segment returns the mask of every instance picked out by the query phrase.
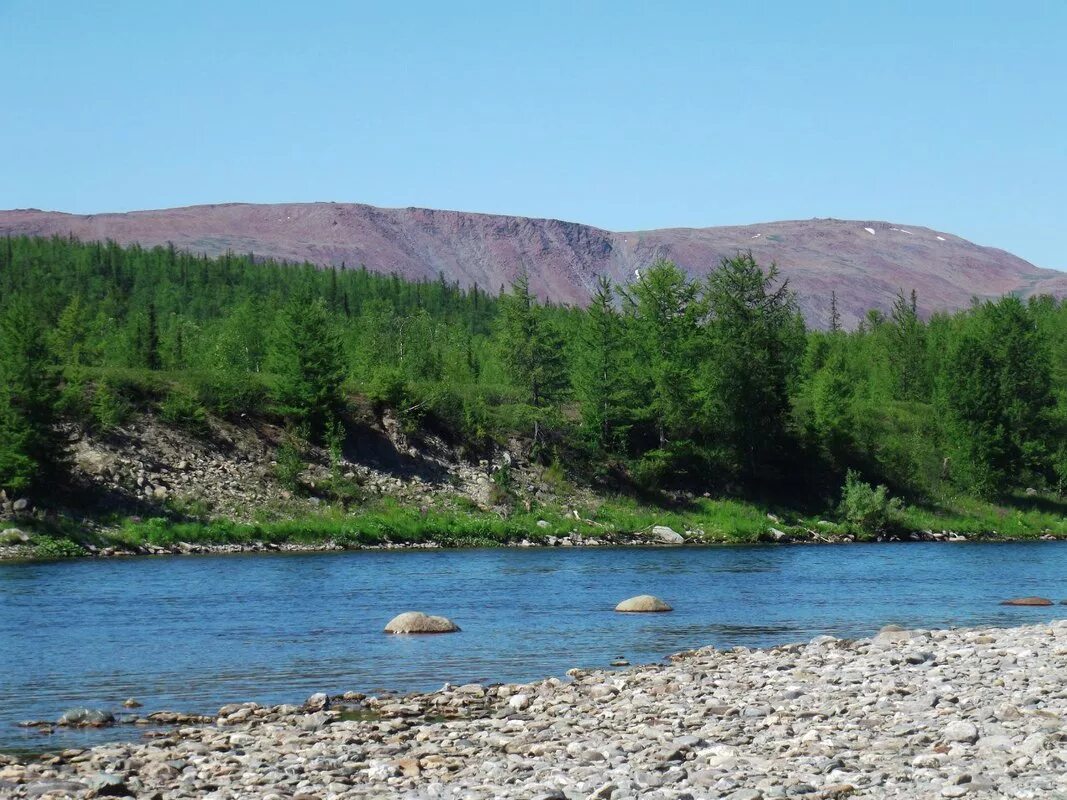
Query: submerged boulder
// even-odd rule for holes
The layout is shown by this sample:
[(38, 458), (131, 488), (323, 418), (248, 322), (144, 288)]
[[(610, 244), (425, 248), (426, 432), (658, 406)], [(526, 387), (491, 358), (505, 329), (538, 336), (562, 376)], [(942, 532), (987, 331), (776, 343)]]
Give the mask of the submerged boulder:
[(1015, 598), (1003, 601), (999, 604), (1007, 606), (1050, 606), (1054, 603), (1049, 599), (1037, 596)]
[(427, 615), (422, 612), (413, 611), (403, 613), (395, 617), (385, 626), (384, 631), (388, 633), (399, 634), (444, 633), (460, 631), (459, 627), (446, 617)]
[(115, 717), (111, 712), (96, 709), (82, 708), (75, 708), (67, 711), (57, 720), (56, 724), (61, 726), (78, 727), (100, 727), (115, 723)]
[(620, 602), (615, 608), (616, 612), (632, 613), (649, 612), (668, 612), (673, 610), (671, 606), (662, 600), (652, 595), (639, 595)]

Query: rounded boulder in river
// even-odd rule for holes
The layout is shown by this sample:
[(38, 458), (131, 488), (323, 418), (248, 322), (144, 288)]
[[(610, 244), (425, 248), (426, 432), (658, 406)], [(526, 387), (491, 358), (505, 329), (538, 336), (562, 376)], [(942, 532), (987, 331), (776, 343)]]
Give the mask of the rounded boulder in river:
[(620, 602), (615, 608), (615, 612), (632, 613), (668, 612), (674, 610), (671, 606), (657, 597), (650, 595), (640, 595)]
[(384, 628), (385, 633), (400, 634), (422, 634), (455, 632), (461, 629), (446, 617), (427, 615), (422, 612), (412, 611), (402, 613), (393, 618)]

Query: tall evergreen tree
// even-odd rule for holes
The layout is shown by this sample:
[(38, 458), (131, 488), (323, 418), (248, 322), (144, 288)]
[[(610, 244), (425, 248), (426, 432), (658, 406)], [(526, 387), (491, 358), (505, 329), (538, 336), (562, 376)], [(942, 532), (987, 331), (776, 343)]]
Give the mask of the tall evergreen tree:
[(1014, 462), (1006, 438), (1007, 423), (1001, 401), (999, 387), (999, 367), (988, 343), (974, 334), (965, 334), (954, 346), (946, 366), (947, 403), (950, 414), (948, 420), (952, 450), (952, 473), (958, 482), (977, 494), (990, 495), (1001, 489), (1008, 478)]
[(49, 347), (56, 361), (76, 367), (80, 367), (91, 360), (86, 350), (90, 331), (86, 310), (81, 294), (77, 294), (67, 303), (47, 338)]
[(688, 437), (696, 426), (695, 361), (699, 327), (706, 309), (698, 296), (697, 288), (674, 263), (661, 259), (645, 270), (623, 295), (635, 320), (632, 332), (636, 338), (635, 347), (639, 357), (639, 369), (645, 377), (645, 414), (654, 426), (659, 449), (663, 449), (671, 439)]
[(789, 385), (803, 346), (803, 323), (787, 281), (778, 282), (778, 269), (773, 263), (766, 274), (748, 252), (723, 261), (709, 277), (707, 291), (711, 316), (711, 341), (714, 356), (709, 361), (709, 382), (705, 393), (716, 427), (743, 474), (755, 475), (785, 448), (787, 423), (790, 409)]
[(332, 322), (324, 299), (303, 297), (293, 301), (281, 315), (269, 356), (271, 368), (275, 376), (275, 397), (283, 413), (306, 425), (312, 438), (320, 440), (328, 425), (334, 422), (344, 406), (343, 383), (347, 372), (341, 339)]
[(841, 319), (836, 298), (836, 292), (832, 290), (831, 295), (829, 326), (830, 333), (838, 333), (842, 330)]
[(532, 409), (533, 439), (535, 446), (539, 445), (546, 412), (562, 397), (567, 385), (566, 369), (562, 339), (557, 330), (543, 318), (542, 310), (531, 293), (528, 274), (522, 269), (509, 292), (502, 297), (498, 336), (501, 358), (512, 384), (520, 390), (522, 402)]
[(1051, 387), (1051, 357), (1046, 341), (1042, 339), (1032, 316), (1025, 306), (1015, 297), (1007, 297), (984, 307), (989, 320), (989, 340), (999, 366), (999, 391), (1011, 447), (1018, 461), (1018, 467), (1037, 474), (1046, 472), (1054, 448), (1052, 419), (1055, 403)]
[(971, 490), (987, 495), (1001, 492), (1028, 476), (1051, 477), (1057, 444), (1051, 442), (1056, 429), (1054, 417), (1055, 402), (1051, 389), (1051, 363), (1049, 354), (1027, 309), (1013, 296), (986, 303), (979, 308), (952, 352), (945, 374), (943, 390), (949, 412), (950, 441), (958, 457), (954, 472)]
[(36, 309), (26, 299), (18, 298), (9, 304), (0, 318), (0, 487), (16, 491), (28, 488), (63, 461), (63, 446), (55, 430), (55, 411), (58, 399), (58, 371), (46, 343), (45, 332)]
[(851, 403), (853, 394), (853, 381), (848, 371), (842, 348), (833, 347), (824, 364), (813, 377), (811, 389), (812, 413), (814, 427), (827, 451), (839, 461), (847, 451), (853, 424)]
[(624, 322), (614, 303), (614, 291), (610, 280), (602, 276), (598, 280), (591, 303), (583, 317), (576, 349), (573, 377), (575, 393), (580, 405), (583, 426), (596, 448), (609, 451), (618, 449), (629, 426), (630, 408), (634, 397), (629, 390), (631, 365), (627, 364)]
[(157, 370), (161, 369), (158, 322), (156, 312), (156, 306), (154, 302), (148, 303), (145, 339), (144, 356), (144, 365), (151, 370)]
[(914, 401), (928, 398), (928, 389), (925, 365), (925, 329), (917, 311), (917, 299), (915, 291), (911, 292), (909, 300), (900, 289), (894, 302), (890, 317), (889, 358), (894, 380), (894, 391), (896, 399)]

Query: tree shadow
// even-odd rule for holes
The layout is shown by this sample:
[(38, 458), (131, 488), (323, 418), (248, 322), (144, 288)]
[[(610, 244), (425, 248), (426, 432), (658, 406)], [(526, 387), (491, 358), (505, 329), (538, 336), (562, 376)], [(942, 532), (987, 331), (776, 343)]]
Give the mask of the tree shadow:
[(1067, 516), (1067, 498), (1039, 494), (1030, 496), (1022, 495), (1011, 495), (998, 498), (997, 502), (1002, 505), (1015, 510), (1026, 512), (1038, 512), (1063, 516)]
[(346, 435), (342, 447), (342, 455), (349, 462), (369, 467), (395, 478), (407, 480), (415, 478), (432, 485), (443, 485), (450, 482), (450, 473), (443, 465), (423, 456), (420, 448), (416, 448), (416, 455), (400, 450), (384, 431), (365, 421), (346, 421)]

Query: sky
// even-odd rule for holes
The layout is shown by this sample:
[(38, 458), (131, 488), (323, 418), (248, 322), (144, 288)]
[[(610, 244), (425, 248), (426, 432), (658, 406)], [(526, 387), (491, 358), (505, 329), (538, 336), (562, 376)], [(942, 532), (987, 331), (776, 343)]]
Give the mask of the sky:
[(258, 2), (0, 0), (0, 98), (0, 208), (38, 208), (87, 213), (227, 202), (341, 201), (551, 217), (625, 230), (832, 217), (923, 225), (1012, 251), (1040, 266), (1067, 268), (1067, 2), (900, 1), (892, 2), (525, 2)]

